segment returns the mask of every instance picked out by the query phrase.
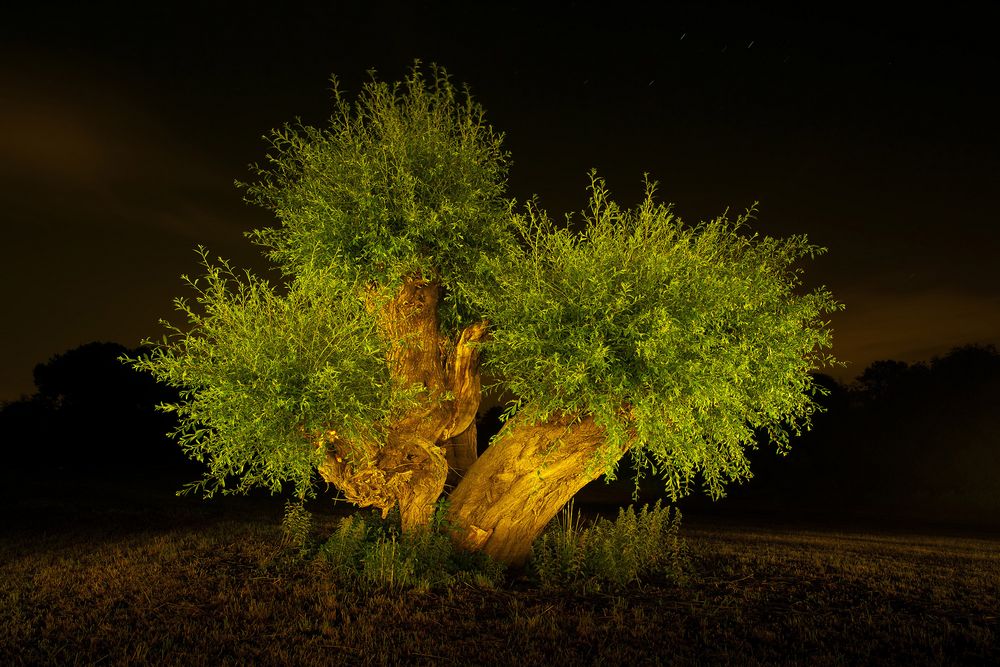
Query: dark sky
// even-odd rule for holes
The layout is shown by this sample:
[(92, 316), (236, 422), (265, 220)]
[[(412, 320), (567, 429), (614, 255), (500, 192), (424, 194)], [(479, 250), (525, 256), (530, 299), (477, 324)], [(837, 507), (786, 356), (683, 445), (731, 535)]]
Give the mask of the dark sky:
[(625, 205), (639, 201), (644, 171), (660, 182), (659, 194), (691, 222), (760, 203), (757, 230), (770, 235), (805, 234), (831, 251), (806, 267), (809, 284), (826, 284), (848, 308), (833, 318), (836, 355), (852, 364), (835, 375), (847, 380), (875, 359), (923, 360), (959, 344), (1000, 342), (1000, 287), (995, 262), (1000, 246), (996, 196), (1000, 190), (998, 16), (972, 4), (944, 3), (936, 14), (871, 13), (872, 4), (806, 3), (792, 13), (761, 12), (742, 3), (670, 3), (656, 13), (629, 3), (561, 3), (559, 11), (497, 4), (413, 2), (316, 3), (305, 9), (281, 2), (259, 11), (237, 3), (217, 10), (171, 3), (132, 3), (128, 9), (101, 9), (98, 2), (7, 10), (0, 32), (0, 194), (3, 324), (0, 352), (0, 401), (32, 392), (31, 367), (57, 353), (96, 339), (135, 345), (145, 336), (160, 337), (159, 317), (173, 318), (171, 297), (186, 294), (178, 276), (198, 270), (193, 248), (199, 243), (245, 267), (265, 267), (244, 231), (271, 223), (271, 217), (244, 204), (232, 181), (249, 178), (247, 164), (263, 159), (263, 133), (295, 117), (320, 125), (330, 113), (329, 75), (336, 72), (346, 90), (355, 92), (371, 67), (391, 81), (402, 77), (415, 58), (444, 65), (458, 82), (467, 82), (512, 151), (511, 195), (523, 200), (536, 193), (548, 211), (559, 214), (585, 206), (588, 169), (595, 166)]

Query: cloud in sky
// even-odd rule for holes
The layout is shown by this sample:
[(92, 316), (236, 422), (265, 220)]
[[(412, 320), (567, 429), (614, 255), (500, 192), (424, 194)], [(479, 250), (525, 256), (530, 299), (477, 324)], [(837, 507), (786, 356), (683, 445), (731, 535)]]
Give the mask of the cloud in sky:
[(217, 253), (242, 261), (256, 254), (242, 241), (242, 231), (260, 222), (260, 215), (244, 205), (232, 182), (237, 174), (213, 155), (176, 136), (141, 96), (87, 72), (41, 67), (13, 68), (22, 59), (4, 59), (9, 64), (0, 70), (0, 87), (6, 92), (0, 114), (0, 179), (0, 217), (6, 236), (1, 255), (6, 279), (0, 282), (0, 294), (9, 328), (0, 363), (6, 371), (0, 395), (7, 398), (31, 391), (31, 366), (55, 353), (92, 340), (115, 340), (131, 345), (154, 331), (157, 318), (169, 315), (171, 295), (179, 290), (180, 282), (163, 278), (197, 271), (192, 247), (201, 242)]
[[(84, 217), (100, 214), (103, 223), (150, 225), (167, 234), (202, 239), (218, 230), (226, 232), (225, 224), (202, 228), (175, 214), (178, 208), (189, 210), (200, 199), (218, 200), (220, 190), (230, 192), (232, 201), (238, 202), (241, 196), (231, 186), (234, 175), (214, 154), (199, 149), (189, 137), (179, 136), (147, 100), (128, 88), (82, 69), (68, 73), (64, 65), (13, 70), (10, 65), (0, 70), (0, 85), (9, 93), (0, 111), (0, 172), (19, 187), (3, 189), (14, 209), (72, 211)], [(229, 228), (240, 226), (236, 220)], [(25, 200), (17, 207), (17, 198)]]

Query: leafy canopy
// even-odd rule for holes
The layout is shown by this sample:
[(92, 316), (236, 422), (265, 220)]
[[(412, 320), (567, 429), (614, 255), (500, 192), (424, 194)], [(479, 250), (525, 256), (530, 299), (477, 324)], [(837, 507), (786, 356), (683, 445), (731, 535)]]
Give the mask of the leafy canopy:
[(349, 442), (377, 441), (390, 416), (412, 404), (409, 388), (392, 385), (385, 363), (388, 341), (380, 336), (373, 312), (403, 279), (416, 274), (440, 282), (447, 292), (441, 315), (444, 326), (456, 329), (467, 310), (459, 301), (461, 282), (507, 233), (510, 205), (503, 197), (507, 163), (500, 141), (467, 91), (460, 96), (443, 69), (431, 66), (429, 81), (417, 63), (403, 83), (390, 85), (372, 78), (353, 105), (343, 98), (333, 78), (335, 111), (327, 128), (288, 125), (271, 133), (268, 167), (253, 167), (260, 180), (245, 187), (250, 201), (274, 211), (280, 225), (250, 233), (289, 280), (279, 289), (249, 274), (237, 276), (228, 264), (212, 265), (205, 250), (200, 250), (205, 277), (187, 281), (197, 294), (195, 307), (179, 298), (175, 305), (188, 322), (184, 329), (163, 322), (171, 333), (149, 356), (131, 362), (183, 391), (180, 402), (163, 406), (179, 416), (180, 426), (173, 435), (192, 458), (210, 464), (206, 478), (193, 487), (207, 492), (241, 492), (258, 485), (277, 490), (283, 481), (294, 481), (300, 494), (311, 492), (310, 478), (323, 453), (305, 444), (305, 432), (333, 427)]
[[(324, 454), (305, 443), (304, 434), (336, 423), (338, 431), (355, 441), (379, 437), (375, 425), (384, 423), (393, 408), (407, 399), (389, 380), (385, 362), (385, 345), (361, 298), (352, 298), (360, 289), (333, 271), (310, 267), (280, 291), (248, 272), (239, 277), (225, 261), (213, 266), (203, 248), (199, 250), (206, 273), (201, 279), (183, 278), (196, 293), (196, 307), (183, 298), (175, 299), (176, 308), (187, 316), (187, 330), (162, 322), (172, 332), (147, 356), (129, 360), (138, 368), (152, 373), (161, 381), (181, 389), (179, 402), (160, 406), (178, 416), (179, 426), (172, 435), (190, 457), (210, 466), (204, 480), (190, 488), (203, 489), (208, 497), (218, 490), (240, 493), (259, 485), (278, 492), (283, 481), (292, 481), (302, 496), (310, 491), (312, 474)], [(232, 479), (239, 482), (234, 490), (225, 487)]]
[(802, 294), (797, 261), (822, 251), (800, 236), (777, 240), (746, 232), (753, 209), (731, 222), (725, 216), (694, 226), (684, 225), (648, 183), (645, 201), (631, 211), (616, 206), (599, 177), (591, 175), (591, 199), (582, 233), (555, 225), (536, 204), (517, 215), (504, 195), (507, 156), (468, 92), (460, 99), (443, 70), (432, 68), (429, 81), (416, 66), (403, 84), (368, 83), (353, 106), (344, 100), (334, 83), (335, 112), (328, 128), (286, 127), (273, 133), (269, 168), (256, 168), (260, 181), (247, 187), (249, 198), (275, 212), (279, 225), (251, 233), (289, 280), (279, 289), (249, 274), (238, 276), (225, 262), (213, 266), (202, 249), (205, 277), (190, 281), (198, 307), (176, 300), (188, 327), (174, 327), (150, 356), (130, 361), (183, 392), (179, 402), (165, 406), (181, 418), (176, 437), (189, 455), (210, 465), (203, 490), (242, 491), (258, 484), (275, 490), (290, 479), (304, 495), (322, 455), (305, 436), (308, 431), (334, 429), (350, 440), (381, 442), (379, 429), (415, 399), (413, 388), (394, 386), (385, 363), (389, 342), (379, 328), (371, 294), (390, 295), (403, 280), (416, 275), (443, 285), (442, 334), (450, 338), (464, 321), (488, 320), (490, 337), (481, 347), (485, 369), (517, 397), (507, 413), (543, 420), (557, 413), (592, 414), (608, 430), (608, 444), (595, 464), (611, 475), (626, 442), (639, 469), (659, 473), (675, 498), (701, 473), (711, 494), (720, 495), (725, 482), (750, 476), (744, 451), (762, 431), (783, 447), (814, 411), (811, 370), (829, 362), (830, 332), (822, 314), (840, 307), (824, 289)]
[(661, 473), (672, 496), (681, 495), (699, 471), (712, 495), (720, 495), (724, 482), (749, 477), (744, 448), (754, 445), (756, 432), (765, 431), (782, 448), (813, 412), (811, 369), (834, 360), (822, 351), (832, 343), (821, 314), (840, 307), (824, 289), (801, 295), (797, 260), (823, 251), (800, 236), (780, 240), (744, 233), (753, 209), (732, 223), (724, 216), (693, 227), (684, 225), (669, 207), (655, 202), (655, 186), (647, 182), (646, 198), (634, 211), (620, 209), (610, 198), (604, 182), (591, 173), (591, 204), (581, 233), (557, 226), (534, 205), (513, 221), (518, 236), (507, 239), (502, 252), (480, 265), (480, 280), (468, 298), (491, 320), (492, 339), (483, 345), (486, 366), (517, 398), (507, 417), (524, 410), (531, 420), (544, 420), (554, 413), (592, 414), (610, 433), (602, 464), (610, 475), (624, 445), (630, 441), (637, 468)]
[(371, 78), (353, 106), (341, 95), (336, 78), (332, 78), (335, 111), (327, 128), (288, 125), (272, 133), (268, 167), (254, 169), (261, 180), (246, 187), (249, 200), (273, 211), (281, 225), (253, 232), (252, 237), (288, 275), (297, 275), (313, 266), (334, 267), (352, 279), (392, 286), (415, 274), (440, 281), (446, 289), (447, 307), (442, 314), (447, 322), (457, 324), (465, 309), (453, 300), (462, 292), (455, 288), (484, 257), (493, 254), (506, 233), (510, 203), (504, 197), (508, 157), (501, 147), (502, 137), (486, 124), (482, 108), (473, 101), (467, 89), (461, 97), (444, 70), (432, 65), (428, 81), (417, 64), (403, 83), (391, 85)]

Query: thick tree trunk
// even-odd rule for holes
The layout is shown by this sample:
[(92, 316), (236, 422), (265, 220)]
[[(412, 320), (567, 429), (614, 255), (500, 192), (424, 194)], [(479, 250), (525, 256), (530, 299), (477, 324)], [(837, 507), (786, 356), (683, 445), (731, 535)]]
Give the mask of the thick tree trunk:
[(454, 537), (460, 547), (471, 550), (480, 550), (501, 561), (515, 565), (523, 564), (529, 556), (532, 543), (558, 511), (585, 485), (600, 476), (602, 469), (588, 465), (605, 443), (605, 432), (589, 416), (579, 420), (565, 417), (541, 424), (531, 424), (514, 420), (506, 425), (498, 438), (469, 469), (450, 497), (449, 519), (455, 530)]
[[(474, 345), (486, 335), (486, 322), (475, 323), (462, 331), (450, 345), (439, 333), (438, 308), (441, 288), (437, 283), (413, 279), (404, 283), (399, 292), (380, 307), (380, 323), (383, 333), (390, 342), (387, 360), (391, 378), (401, 388), (419, 387), (418, 406), (396, 417), (385, 429), (384, 442), (344, 442), (334, 430), (310, 434), (316, 446), (324, 449), (325, 460), (319, 467), (320, 476), (341, 490), (348, 500), (358, 505), (380, 507), (384, 515), (398, 503), (404, 532), (429, 524), (434, 505), (443, 492), (450, 464), (458, 470), (469, 466), (467, 439), (470, 428), (474, 439), (474, 422), (481, 398), (477, 351)], [(378, 303), (377, 294), (371, 294), (371, 303)], [(354, 458), (347, 456), (345, 452), (355, 452)], [(457, 441), (458, 447), (448, 446)]]
[[(450, 496), (450, 518), (458, 545), (483, 552), (507, 563), (520, 564), (527, 559), (533, 541), (564, 504), (586, 484), (599, 476), (602, 470), (588, 464), (605, 443), (605, 432), (588, 417), (577, 419), (567, 416), (542, 424), (530, 424), (518, 418), (511, 421), (481, 458), (476, 459), (476, 417), (482, 396), (476, 344), (486, 337), (487, 322), (470, 324), (451, 341), (440, 336), (437, 310), (441, 285), (414, 279), (406, 282), (395, 296), (379, 305), (382, 330), (391, 344), (386, 359), (393, 382), (402, 388), (418, 387), (418, 406), (397, 416), (382, 429), (383, 436), (371, 442), (347, 442), (333, 429), (307, 435), (326, 454), (318, 472), (358, 506), (378, 506), (384, 513), (399, 504), (404, 532), (428, 525), (435, 505), (448, 483), (455, 486)], [(374, 293), (371, 303), (381, 302)]]

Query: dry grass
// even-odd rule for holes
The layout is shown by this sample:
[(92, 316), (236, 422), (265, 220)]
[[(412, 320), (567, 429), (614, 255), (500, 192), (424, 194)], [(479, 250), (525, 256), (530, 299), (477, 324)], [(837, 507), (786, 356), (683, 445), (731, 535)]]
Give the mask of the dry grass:
[[(490, 664), (1000, 664), (1000, 538), (922, 536), (900, 533), (747, 527), (689, 518), (682, 529), (695, 561), (697, 576), (683, 587), (653, 581), (616, 595), (575, 595), (540, 591), (525, 579), (515, 577), (500, 591), (463, 586), (448, 592), (383, 594), (336, 588), (320, 561), (304, 562), (280, 548), (282, 501), (235, 503), (210, 512), (193, 505), (109, 500), (86, 507), (64, 501), (20, 502), (10, 509), (0, 544), (0, 665), (142, 664), (187, 665)], [(317, 516), (318, 530), (331, 530), (337, 516)]]

